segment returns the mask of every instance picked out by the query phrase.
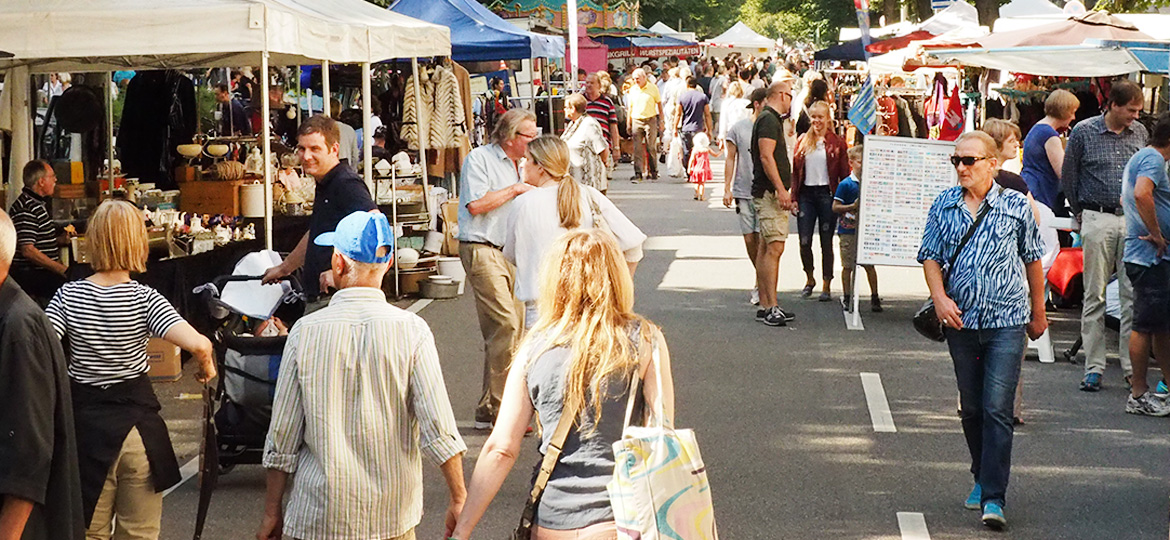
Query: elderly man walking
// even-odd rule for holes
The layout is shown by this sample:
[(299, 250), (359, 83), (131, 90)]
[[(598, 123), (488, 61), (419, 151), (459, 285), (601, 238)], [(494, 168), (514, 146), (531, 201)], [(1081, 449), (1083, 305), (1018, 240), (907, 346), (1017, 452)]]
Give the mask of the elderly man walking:
[(521, 335), (523, 310), (514, 297), (515, 269), (504, 257), (502, 249), (506, 236), (506, 228), (512, 200), (533, 187), (521, 181), (519, 174), (519, 162), (526, 154), (528, 143), (539, 135), (535, 115), (525, 109), (511, 109), (500, 117), (492, 134), (490, 144), (473, 149), (465, 158), (459, 183), (458, 234), (460, 258), (475, 297), (476, 307), (485, 350), (482, 394), (475, 413), (475, 429), (491, 429), (497, 414), (513, 351)]
[[(318, 235), (313, 242), (333, 249), (330, 264), (338, 290), (328, 306), (296, 322), (288, 336), (274, 398), (272, 419), (262, 461), (268, 472), (265, 514), (257, 540), (289, 537), (300, 540), (412, 540), (423, 511), (421, 456), (440, 466), (449, 491), (446, 532), (450, 534), (466, 497), (461, 458), (467, 447), (459, 435), (446, 391), (433, 336), (425, 320), (388, 303), (380, 287), (392, 256), (394, 231), (383, 213), (357, 211), (339, 221), (336, 231)], [(281, 508), (290, 475), (295, 475), (286, 507)]]
[(960, 395), (962, 428), (968, 445), (975, 484), (964, 504), (968, 509), (982, 509), (982, 522), (992, 529), (1003, 529), (1007, 523), (1004, 513), (1013, 439), (1013, 401), (1026, 337), (1037, 338), (1048, 328), (1044, 307), (1044, 277), (1040, 260), (1045, 250), (1028, 199), (1017, 192), (995, 186), (994, 178), (998, 165), (996, 142), (984, 132), (970, 132), (959, 137), (951, 161), (957, 170), (960, 185), (943, 191), (930, 207), (919, 256), (939, 321), (943, 323)]
[(662, 103), (658, 87), (648, 81), (645, 70), (640, 68), (633, 71), (633, 81), (627, 93), (629, 111), (627, 115), (627, 128), (633, 139), (634, 162), (635, 174), (631, 181), (638, 182), (645, 178), (653, 180), (658, 178), (658, 139), (664, 127), (661, 120), (663, 112)]
[(1106, 366), (1106, 350), (1104, 317), (1106, 309), (1106, 288), (1113, 275), (1117, 274), (1121, 313), (1118, 354), (1127, 382), (1132, 374), (1129, 343), (1133, 318), (1133, 288), (1125, 269), (1123, 260), (1126, 229), (1124, 211), (1120, 204), (1123, 172), (1130, 158), (1146, 144), (1148, 133), (1143, 125), (1135, 121), (1143, 110), (1144, 96), (1141, 89), (1133, 82), (1121, 81), (1111, 86), (1106, 113), (1083, 121), (1073, 129), (1069, 138), (1061, 175), (1063, 191), (1081, 227), (1084, 263), (1084, 292), (1081, 325), (1081, 334), (1085, 350), (1085, 372), (1079, 389), (1094, 392), (1102, 387), (1102, 376)]

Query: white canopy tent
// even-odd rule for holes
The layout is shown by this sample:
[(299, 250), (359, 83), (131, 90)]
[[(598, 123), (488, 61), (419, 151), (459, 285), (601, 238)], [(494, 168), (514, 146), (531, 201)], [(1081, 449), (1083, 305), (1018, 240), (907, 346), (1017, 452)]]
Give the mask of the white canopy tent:
[(978, 13), (975, 7), (963, 1), (959, 0), (920, 24), (917, 29), (928, 32), (934, 35), (938, 36), (959, 28), (979, 27)]
[(1099, 77), (1122, 75), (1146, 70), (1144, 64), (1128, 49), (1117, 47), (1103, 47), (1092, 45), (1019, 47), (1000, 49), (969, 48), (965, 49), (931, 50), (929, 54), (945, 60), (954, 60), (966, 65), (977, 66), (1009, 72), (1025, 73), (1044, 76)]
[(775, 48), (777, 44), (776, 40), (764, 36), (757, 33), (741, 21), (739, 21), (725, 32), (703, 43), (708, 47), (708, 54), (722, 56), (734, 52), (740, 52), (756, 55), (769, 52)]
[[(1138, 30), (1157, 40), (1170, 40), (1170, 14), (1152, 13), (1143, 13), (1141, 14), (1110, 14), (1114, 17), (1135, 26)], [(1026, 29), (1068, 19), (1069, 15), (1057, 13), (1053, 15), (1021, 17), (999, 17), (992, 28), (995, 33)]]
[(664, 23), (660, 21), (649, 28), (648, 30), (662, 35), (690, 42), (698, 42), (697, 36), (695, 32), (680, 32), (673, 29)]
[(1007, 4), (999, 7), (999, 13), (1000, 17), (1021, 17), (1051, 15), (1059, 15), (1063, 14), (1063, 10), (1047, 0), (1013, 0)]
[[(0, 49), (12, 52), (13, 57), (0, 59), (0, 70), (8, 69), (6, 80), (27, 79), (30, 73), (65, 72), (106, 72), (125, 69), (164, 69), (261, 65), (262, 96), (267, 94), (268, 66), (341, 63), (363, 64), (363, 109), (366, 156), (372, 145), (370, 94), (370, 64), (389, 59), (450, 55), (450, 28), (419, 21), (372, 5), (362, 0), (104, 0), (98, 4), (89, 0), (5, 0), (0, 3)], [(32, 158), (32, 122), (27, 90), (20, 95), (10, 91), (0, 98), (0, 127), (14, 134), (12, 173)], [(271, 171), (265, 167), (266, 243), (271, 249)], [(270, 127), (266, 121), (261, 134), (266, 162), (271, 162)], [(366, 160), (365, 174), (368, 182), (372, 177), (371, 160)], [(262, 117), (269, 117), (268, 100), (262, 101)], [(19, 183), (10, 182), (10, 193), (20, 191)], [(17, 91), (22, 85), (5, 84)], [(324, 89), (328, 98), (327, 74)], [(107, 125), (113, 122), (107, 112)]]

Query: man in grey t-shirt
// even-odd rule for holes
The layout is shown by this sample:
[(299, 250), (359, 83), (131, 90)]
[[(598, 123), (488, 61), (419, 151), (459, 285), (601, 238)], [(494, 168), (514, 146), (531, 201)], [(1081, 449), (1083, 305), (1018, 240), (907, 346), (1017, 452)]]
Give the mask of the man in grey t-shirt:
[[(754, 169), (750, 149), (753, 124), (766, 99), (767, 91), (763, 89), (756, 89), (751, 93), (749, 106), (752, 110), (751, 116), (740, 120), (729, 128), (725, 140), (727, 154), (725, 162), (725, 182), (723, 204), (729, 208), (734, 207), (739, 218), (740, 231), (743, 236), (749, 258), (755, 266), (759, 243), (759, 224), (751, 193)], [(751, 304), (759, 304), (759, 294), (758, 287), (754, 287), (751, 297)]]

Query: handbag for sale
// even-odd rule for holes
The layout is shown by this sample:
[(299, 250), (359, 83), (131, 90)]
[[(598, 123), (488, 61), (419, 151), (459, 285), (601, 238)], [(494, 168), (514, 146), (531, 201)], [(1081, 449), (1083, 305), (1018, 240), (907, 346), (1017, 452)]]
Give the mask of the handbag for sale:
[(618, 539), (626, 540), (717, 540), (717, 533), (709, 484), (694, 432), (688, 429), (676, 430), (663, 424), (662, 379), (657, 345), (651, 349), (659, 391), (655, 406), (656, 426), (629, 426), (635, 400), (640, 391), (640, 376), (635, 375), (631, 385), (622, 438), (613, 444), (615, 462), (614, 475), (607, 488), (615, 518)]
[[(921, 308), (917, 311), (912, 320), (915, 330), (928, 339), (938, 342), (945, 342), (945, 333), (944, 326), (937, 316), (933, 299), (925, 301)], [(965, 233), (950, 260), (947, 267), (943, 268), (943, 284), (945, 289), (948, 279), (950, 270), (954, 265), (959, 255), (972, 237), (981, 222), (990, 210), (990, 204), (986, 204), (977, 215), (975, 220)], [(997, 188), (1002, 191), (1003, 187)]]
[(563, 446), (576, 416), (576, 411), (564, 409), (540, 466), (540, 470), (535, 481), (522, 514), (520, 523), (512, 533), (512, 540), (530, 540), (537, 506), (561, 454)]

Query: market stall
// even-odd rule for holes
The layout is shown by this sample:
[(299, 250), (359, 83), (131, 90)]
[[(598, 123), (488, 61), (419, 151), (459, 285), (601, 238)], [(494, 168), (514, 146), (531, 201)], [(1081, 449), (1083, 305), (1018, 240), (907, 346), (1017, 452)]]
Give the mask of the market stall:
[[(0, 100), (0, 126), (13, 136), (13, 172), (34, 156), (30, 144), (32, 122), (27, 82), (30, 74), (55, 72), (102, 73), (108, 86), (111, 71), (131, 69), (162, 70), (258, 65), (265, 75), (270, 64), (297, 65), (326, 62), (362, 64), (366, 135), (372, 133), (369, 127), (370, 63), (393, 58), (415, 58), (450, 54), (449, 30), (384, 10), (359, 0), (225, 0), (212, 4), (199, 0), (176, 0), (162, 4), (148, 0), (116, 0), (96, 6), (82, 0), (55, 2), (51, 11), (38, 0), (14, 0), (0, 4), (0, 48), (13, 51), (13, 57), (0, 60), (0, 69), (7, 70), (4, 96)], [(259, 175), (262, 179), (263, 244), (272, 247), (274, 167), (263, 166), (274, 162), (269, 122), (263, 122), (262, 134), (251, 141), (260, 148)], [(195, 182), (208, 187), (220, 188), (206, 198), (213, 201), (240, 204), (238, 186), (228, 182)], [(224, 152), (211, 143), (198, 148), (222, 160), (234, 141), (221, 141)], [(117, 186), (114, 167), (106, 167), (105, 196)], [(107, 98), (106, 130), (112, 132), (112, 109)], [(260, 79), (261, 95), (268, 95), (269, 76)], [(233, 263), (222, 256), (208, 258), (220, 266)], [(261, 98), (263, 118), (269, 118), (269, 101)], [(188, 219), (169, 219), (168, 223), (191, 227)], [(154, 210), (167, 210), (165, 200), (157, 201)], [(106, 163), (116, 164), (111, 145)], [(19, 182), (10, 182), (10, 192), (19, 192)], [(372, 137), (367, 136), (364, 145), (369, 156)], [(367, 180), (373, 177), (370, 164), (364, 168)], [(187, 234), (175, 228), (171, 237)], [(191, 237), (190, 244), (209, 241)], [(224, 248), (212, 242), (212, 251)], [(148, 273), (161, 265), (150, 265)]]
[(738, 21), (730, 28), (718, 36), (702, 43), (708, 56), (724, 57), (734, 52), (756, 56), (762, 56), (772, 53), (777, 47), (776, 40), (759, 34), (750, 28), (742, 21)]

